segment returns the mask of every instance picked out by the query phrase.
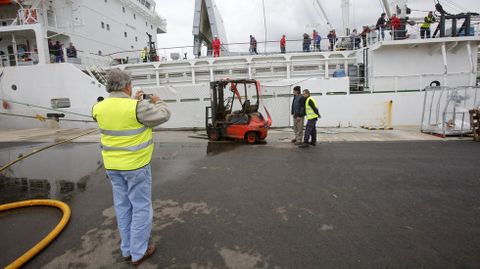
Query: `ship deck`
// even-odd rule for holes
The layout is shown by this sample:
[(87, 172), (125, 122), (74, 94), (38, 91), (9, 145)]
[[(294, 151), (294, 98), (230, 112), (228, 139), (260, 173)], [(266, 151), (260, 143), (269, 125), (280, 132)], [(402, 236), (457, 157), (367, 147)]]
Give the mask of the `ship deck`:
[[(159, 131), (154, 134), (156, 149), (152, 160), (154, 217), (152, 241), (157, 247), (156, 254), (139, 268), (478, 268), (480, 243), (480, 176), (479, 161), (480, 145), (470, 137), (441, 138), (421, 133), (413, 127), (398, 127), (391, 131), (370, 131), (358, 128), (318, 128), (320, 145), (301, 150), (290, 143), (293, 134), (290, 129), (272, 129), (266, 144), (248, 145), (227, 141), (208, 143), (202, 131)], [(33, 268), (131, 268), (120, 256), (119, 240), (112, 203), (111, 188), (99, 159), (99, 134), (95, 133), (41, 152), (14, 165), (0, 179), (0, 203), (33, 198), (50, 198), (65, 201), (72, 208), (72, 217), (67, 227), (54, 242), (24, 267)], [(61, 216), (59, 210), (46, 208), (28, 208), (0, 214), (0, 231), (1, 245), (0, 266), (4, 266), (35, 244), (55, 226)], [(17, 131), (0, 131), (0, 160), (4, 163), (37, 148), (75, 136), (85, 131), (76, 129), (36, 129)]]

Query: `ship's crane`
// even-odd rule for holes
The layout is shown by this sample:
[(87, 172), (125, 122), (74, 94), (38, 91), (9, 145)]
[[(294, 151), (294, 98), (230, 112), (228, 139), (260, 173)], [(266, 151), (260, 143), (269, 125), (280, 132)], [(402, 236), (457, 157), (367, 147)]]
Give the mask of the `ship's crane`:
[[(342, 35), (348, 35), (350, 31), (350, 0), (343, 0), (341, 1), (342, 13), (342, 20), (343, 24), (342, 31), (339, 33)], [(331, 24), (328, 16), (319, 0), (315, 0), (315, 2), (319, 8), (321, 12), (321, 14), (326, 21), (330, 31), (331, 30), (335, 27)]]
[(329, 29), (330, 30), (334, 29), (333, 25), (331, 24), (329, 19), (319, 0), (315, 0), (314, 4), (315, 3), (316, 3), (320, 10), (321, 14), (320, 14), (325, 20)]

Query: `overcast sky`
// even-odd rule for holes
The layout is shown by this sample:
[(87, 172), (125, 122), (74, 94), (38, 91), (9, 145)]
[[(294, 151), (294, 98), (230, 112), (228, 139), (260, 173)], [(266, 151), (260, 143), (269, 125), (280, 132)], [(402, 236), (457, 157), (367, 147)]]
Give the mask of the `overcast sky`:
[[(319, 24), (318, 29), (323, 38), (328, 32), (325, 22), (313, 0), (264, 0), (266, 9), (268, 40), (279, 40), (282, 34), (286, 34), (288, 39), (300, 39), (304, 32), (311, 33), (312, 25)], [(217, 7), (222, 15), (229, 43), (240, 42), (248, 42), (250, 33), (256, 36), (259, 42), (264, 40), (264, 34), (262, 4), (262, 0), (216, 0)], [(194, 7), (195, 0), (156, 0), (157, 4), (156, 11), (167, 20), (167, 34), (158, 35), (158, 48), (177, 46), (193, 46), (192, 30)], [(380, 0), (350, 0), (352, 6), (350, 18), (353, 28), (359, 28), (363, 25), (375, 24), (378, 17), (382, 10)], [(480, 13), (480, 0), (440, 0), (446, 11), (452, 13), (459, 13), (464, 9)], [(319, 0), (322, 4), (335, 28), (341, 28), (341, 13), (340, 0)], [(408, 6), (413, 10), (434, 10), (434, 0), (410, 0)], [(424, 16), (425, 12), (415, 12), (414, 16)]]

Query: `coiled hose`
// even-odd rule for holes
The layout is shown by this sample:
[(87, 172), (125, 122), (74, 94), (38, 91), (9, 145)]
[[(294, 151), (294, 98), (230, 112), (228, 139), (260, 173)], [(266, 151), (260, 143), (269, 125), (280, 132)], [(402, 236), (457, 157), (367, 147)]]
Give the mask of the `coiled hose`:
[[(36, 255), (55, 239), (65, 227), (70, 219), (71, 213), (70, 207), (66, 204), (60, 201), (45, 199), (32, 199), (34, 200), (29, 200), (4, 204), (0, 205), (0, 212), (26, 207), (39, 206), (48, 206), (55, 207), (63, 211), (63, 217), (53, 230), (37, 244), (14, 261), (5, 267), (7, 269), (19, 268)], [(7, 164), (1, 167), (0, 168), (0, 173), (14, 164), (24, 159), (49, 148), (69, 142), (75, 139), (92, 133), (99, 129), (95, 129), (81, 134), (77, 136), (44, 147), (33, 151), (26, 155), (22, 156)]]
[(0, 205), (0, 212), (19, 208), (37, 206), (49, 206), (59, 208), (63, 213), (62, 219), (60, 221), (52, 231), (38, 243), (33, 247), (7, 266), (4, 268), (9, 269), (19, 268), (42, 250), (51, 242), (57, 237), (67, 224), (69, 220), (71, 215), (71, 211), (68, 205), (60, 201), (55, 200), (41, 199), (36, 199), (32, 200), (28, 200)]

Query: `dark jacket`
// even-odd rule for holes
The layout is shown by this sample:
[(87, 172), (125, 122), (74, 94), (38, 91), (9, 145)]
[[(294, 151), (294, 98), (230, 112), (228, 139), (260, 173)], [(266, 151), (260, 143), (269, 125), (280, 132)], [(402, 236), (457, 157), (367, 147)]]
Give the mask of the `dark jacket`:
[(302, 94), (295, 96), (294, 97), (292, 104), (291, 114), (295, 117), (303, 117), (306, 115), (305, 108), (305, 102), (306, 100)]
[(386, 24), (386, 22), (385, 18), (381, 17), (377, 20), (376, 27), (377, 29), (384, 28), (385, 28)]

